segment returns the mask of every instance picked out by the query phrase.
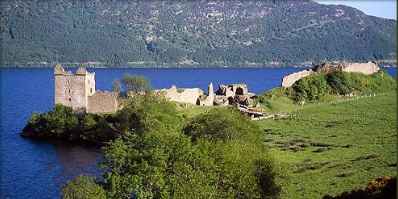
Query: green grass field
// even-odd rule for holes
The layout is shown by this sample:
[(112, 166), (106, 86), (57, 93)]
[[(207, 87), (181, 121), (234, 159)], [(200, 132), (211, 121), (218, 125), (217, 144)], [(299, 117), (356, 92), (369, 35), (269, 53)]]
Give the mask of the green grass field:
[[(397, 103), (396, 92), (369, 97), (357, 97), (345, 99), (337, 99), (331, 102), (314, 104), (309, 104), (302, 106), (293, 104), (291, 100), (285, 99), (271, 99), (265, 109), (269, 112), (288, 112), (292, 115), (288, 119), (255, 121), (264, 129), (265, 142), (280, 169), (281, 175), (279, 179), (282, 186), (282, 198), (286, 199), (297, 198), (320, 198), (326, 194), (334, 195), (357, 188), (363, 188), (371, 180), (384, 175), (396, 176), (397, 160)], [(211, 109), (213, 107), (184, 106), (180, 104), (179, 109), (185, 117), (190, 118)]]
[[(397, 103), (396, 92), (369, 97), (337, 98), (330, 102), (307, 104), (303, 106), (297, 105), (287, 98), (279, 99), (270, 99), (268, 105), (263, 108), (268, 112), (289, 112), (292, 116), (288, 119), (255, 121), (264, 129), (265, 143), (270, 150), (272, 156), (280, 170), (279, 182), (282, 186), (282, 199), (302, 198), (304, 199), (321, 198), (326, 194), (334, 195), (357, 188), (364, 188), (370, 180), (380, 176), (396, 176), (397, 160)], [(211, 109), (213, 107), (202, 107), (180, 104), (178, 108), (187, 119)]]
[(396, 92), (375, 96), (349, 100), (342, 100), (330, 103), (311, 104), (294, 110), (291, 106), (287, 106), (292, 114), (292, 118), (280, 120), (265, 120), (257, 122), (264, 130), (266, 143), (269, 147), (274, 158), (281, 169), (282, 198), (320, 198), (326, 194), (336, 195), (344, 191), (349, 191), (355, 188), (363, 188), (371, 180), (377, 177), (387, 175), (396, 176), (397, 156), (397, 105)]

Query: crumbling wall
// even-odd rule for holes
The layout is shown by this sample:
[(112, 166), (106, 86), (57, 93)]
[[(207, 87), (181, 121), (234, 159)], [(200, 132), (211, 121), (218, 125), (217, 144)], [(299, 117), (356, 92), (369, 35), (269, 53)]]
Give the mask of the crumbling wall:
[(86, 94), (87, 96), (91, 96), (94, 95), (95, 91), (96, 91), (95, 78), (95, 73), (87, 73), (86, 78)]
[(325, 74), (338, 71), (349, 72), (354, 72), (361, 73), (366, 75), (370, 75), (378, 72), (380, 69), (378, 65), (372, 62), (367, 62), (369, 63), (324, 63), (313, 67), (313, 69), (309, 69), (290, 74), (290, 75), (285, 76), (282, 81), (282, 87), (291, 87), (294, 83), (300, 79), (310, 75), (314, 73), (320, 73)]
[(201, 96), (199, 99), (199, 105), (204, 106), (212, 106), (214, 105), (215, 97), (213, 86), (213, 85), (211, 82), (208, 87), (208, 95), (206, 96)]
[(370, 75), (378, 72), (380, 69), (376, 64), (372, 62), (367, 62), (369, 63), (350, 63), (346, 65), (343, 69), (344, 72), (353, 72), (362, 73), (366, 75)]
[(89, 113), (113, 113), (117, 111), (118, 109), (118, 99), (117, 94), (113, 92), (104, 91), (98, 91), (93, 94), (94, 95), (88, 97), (88, 105), (86, 111)]
[(302, 78), (303, 78), (312, 74), (315, 73), (313, 70), (305, 70), (301, 71), (298, 72), (294, 73), (293, 73), (284, 77), (283, 78), (282, 83), (282, 87), (288, 88), (286, 87), (291, 87), (294, 83)]
[(234, 97), (236, 95), (247, 95), (248, 93), (248, 89), (246, 84), (233, 84), (225, 85), (221, 84), (219, 87), (219, 88), (216, 93), (219, 95), (230, 97)]
[(184, 88), (177, 89), (176, 86), (173, 86), (169, 89), (164, 89), (156, 91), (156, 92), (161, 93), (168, 99), (171, 101), (182, 103), (195, 104), (197, 104), (199, 97), (203, 95), (204, 94), (203, 90), (202, 90), (198, 88), (188, 88), (182, 89)]

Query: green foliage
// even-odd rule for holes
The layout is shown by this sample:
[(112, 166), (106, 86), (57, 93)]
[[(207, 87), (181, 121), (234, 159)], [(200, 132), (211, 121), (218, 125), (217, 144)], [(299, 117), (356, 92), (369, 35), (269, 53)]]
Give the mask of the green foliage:
[(59, 138), (65, 138), (65, 133), (71, 131), (76, 130), (79, 122), (78, 116), (74, 113), (70, 107), (67, 107), (57, 104), (52, 111), (48, 112), (49, 113), (41, 114), (33, 113), (26, 126), (23, 131), (32, 131), (44, 136), (47, 134), (51, 134), (52, 137)]
[(261, 194), (261, 198), (273, 199), (274, 198), (279, 198), (279, 193), (282, 189), (277, 185), (275, 183), (275, 178), (277, 175), (274, 170), (274, 166), (271, 161), (261, 159), (255, 162), (255, 169), (256, 167), (255, 175), (257, 179), (257, 183)]
[[(209, 151), (208, 155), (214, 158), (214, 163), (218, 169), (219, 183), (217, 189), (219, 198), (264, 198), (268, 194), (269, 198), (278, 198), (279, 194), (280, 188), (276, 183), (274, 177), (276, 176), (267, 156), (267, 153), (262, 144), (261, 132), (257, 125), (253, 123), (234, 109), (218, 108), (220, 109), (212, 109), (208, 112), (197, 116), (191, 119), (186, 125), (183, 130), (184, 134), (189, 135), (196, 146), (210, 146), (207, 150)], [(268, 186), (268, 189), (263, 186)]]
[[(207, 112), (193, 117), (184, 125), (185, 120), (181, 117), (175, 104), (170, 102), (163, 98), (149, 93), (142, 95), (135, 95), (125, 103), (123, 109), (112, 115), (82, 114), (75, 113), (69, 108), (58, 105), (53, 111), (43, 114), (33, 114), (29, 124), (29, 128), (41, 127), (38, 123), (48, 123), (49, 127), (45, 126), (48, 130), (44, 135), (51, 137), (53, 130), (57, 131), (61, 128), (62, 136), (70, 140), (96, 141), (101, 142), (110, 141), (104, 147), (104, 159), (101, 165), (104, 169), (103, 182), (97, 184), (91, 179), (84, 177), (77, 178), (69, 183), (64, 189), (64, 198), (90, 198), (97, 193), (98, 197), (119, 198), (129, 198), (133, 197), (142, 198), (279, 198), (280, 186), (276, 182), (276, 175), (274, 167), (262, 142), (262, 132), (258, 126), (236, 110), (229, 108), (211, 109)], [(50, 120), (50, 116), (55, 117)]]
[(23, 130), (23, 135), (32, 137), (47, 138), (57, 138), (72, 141), (92, 143), (101, 145), (127, 132), (141, 133), (155, 131), (165, 131), (176, 132), (173, 130), (181, 128), (181, 118), (176, 109), (176, 105), (159, 96), (151, 94), (133, 96), (128, 99), (122, 109), (113, 114), (104, 114), (76, 113), (71, 108), (61, 105), (56, 105), (53, 111), (40, 114), (34, 113)]
[(292, 88), (294, 91), (294, 99), (299, 102), (302, 101), (308, 100), (309, 101), (314, 101), (319, 100), (321, 96), (323, 96), (327, 94), (329, 90), (329, 87), (325, 77), (323, 74), (318, 74), (316, 75), (311, 75), (313, 76), (303, 78), (293, 84)]
[(215, 108), (217, 109), (212, 109), (208, 112), (195, 117), (184, 127), (184, 133), (192, 138), (193, 142), (200, 138), (203, 138), (216, 141), (218, 140), (225, 141), (243, 138), (245, 137), (247, 139), (249, 134), (259, 134), (259, 130), (247, 117), (243, 116), (240, 112), (235, 109), (231, 108)]
[(194, 148), (188, 138), (182, 136), (170, 135), (149, 134), (143, 135), (132, 134), (116, 140), (105, 149), (105, 159), (104, 166), (112, 171), (105, 173), (105, 178), (110, 198), (126, 198), (133, 194), (140, 198), (214, 198), (215, 191), (213, 186), (216, 180), (212, 166), (212, 161), (209, 156), (201, 156), (203, 153), (199, 150)]
[(62, 191), (63, 199), (106, 199), (106, 193), (104, 189), (99, 185), (95, 182), (94, 178), (87, 176), (78, 176), (73, 180), (69, 182), (68, 183), (63, 189)]
[(327, 76), (329, 85), (333, 88), (332, 92), (338, 94), (348, 94), (353, 92), (366, 94), (373, 93), (389, 92), (396, 89), (396, 80), (387, 73), (383, 71), (377, 73), (369, 76), (363, 74), (355, 73), (346, 73), (340, 72), (329, 74)]
[(305, 102), (326, 101), (332, 101), (336, 98), (333, 96), (346, 95), (364, 95), (389, 92), (396, 89), (397, 85), (396, 80), (385, 72), (380, 70), (379, 72), (371, 75), (365, 75), (360, 73), (336, 72), (325, 74), (321, 73), (305, 77), (294, 83), (292, 87), (288, 88), (276, 88), (269, 91), (260, 96), (258, 100), (262, 105), (270, 109), (273, 109), (271, 101), (283, 99), (283, 97), (288, 97), (292, 99), (296, 102), (300, 102), (307, 101)]
[[(104, 159), (103, 166), (107, 172), (104, 175), (106, 189), (110, 198), (125, 198), (133, 195), (139, 198), (263, 198), (267, 196), (278, 198), (280, 188), (275, 181), (276, 174), (265, 149), (261, 142), (261, 132), (258, 127), (235, 110), (229, 109), (213, 109), (208, 112), (192, 118), (181, 133), (181, 126), (172, 128), (164, 123), (170, 123), (170, 119), (159, 119), (156, 112), (150, 112), (153, 116), (144, 120), (153, 121), (158, 125), (140, 128), (140, 130), (128, 131), (122, 137), (115, 140), (104, 148)], [(138, 104), (129, 106), (138, 108), (153, 103), (148, 100), (132, 100)], [(165, 108), (160, 112), (164, 112), (170, 108)], [(195, 136), (195, 142), (193, 138), (185, 135)], [(142, 111), (130, 111), (139, 113)], [(170, 112), (166, 115), (174, 114)]]
[(122, 79), (122, 82), (126, 92), (140, 93), (147, 92), (151, 90), (150, 82), (143, 76), (137, 76), (126, 74), (125, 74)]
[(62, 139), (71, 141), (84, 142), (96, 144), (102, 144), (119, 136), (119, 132), (113, 128), (111, 123), (108, 121), (111, 116), (107, 115), (83, 114), (74, 112), (72, 108), (57, 104), (52, 111), (40, 114), (34, 113), (23, 130), (23, 136), (42, 138), (51, 138)]
[(286, 199), (295, 198), (299, 199), (320, 198), (327, 194), (334, 196), (339, 195), (343, 192), (363, 187), (371, 180), (381, 176), (396, 176), (397, 152), (396, 148), (397, 132), (397, 93), (393, 91), (388, 93), (381, 93), (371, 97), (343, 99), (327, 103), (321, 102), (306, 105), (291, 113), (291, 117), (278, 120), (264, 120), (255, 122), (264, 130), (265, 144), (277, 163), (282, 163), (282, 173), (286, 175), (279, 179), (282, 186), (281, 198)]
[(114, 116), (114, 126), (122, 132), (126, 132), (133, 131), (137, 133), (141, 134), (145, 132), (158, 131), (172, 131), (181, 127), (181, 119), (176, 109), (176, 105), (162, 97), (151, 94), (147, 94), (143, 95), (136, 95), (129, 98), (125, 105), (123, 109), (119, 110)]

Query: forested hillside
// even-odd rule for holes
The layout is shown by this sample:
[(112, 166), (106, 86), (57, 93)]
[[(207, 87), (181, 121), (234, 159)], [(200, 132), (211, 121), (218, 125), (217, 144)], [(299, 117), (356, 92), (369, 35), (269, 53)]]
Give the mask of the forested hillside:
[(247, 66), (296, 65), (325, 60), (351, 60), (355, 61), (395, 59), (396, 41), (396, 21), (369, 16), (356, 9), (344, 6), (327, 6), (308, 0), (288, 0), (284, 1), (266, 0), (262, 1), (232, 0), (207, 1), (169, 0), (159, 1), (89, 0), (2, 0), (0, 4), (1, 66), (51, 64), (56, 62), (67, 63), (100, 62), (104, 65), (121, 66)]

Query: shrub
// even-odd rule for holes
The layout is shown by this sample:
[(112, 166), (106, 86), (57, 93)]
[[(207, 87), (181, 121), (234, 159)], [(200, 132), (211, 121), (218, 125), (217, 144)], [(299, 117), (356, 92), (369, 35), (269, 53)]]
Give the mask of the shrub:
[(208, 113), (202, 114), (194, 118), (184, 127), (183, 132), (191, 137), (193, 141), (197, 140), (199, 138), (203, 138), (216, 141), (220, 140), (224, 141), (247, 137), (250, 133), (255, 134), (259, 134), (260, 132), (259, 128), (246, 117), (241, 114), (240, 112), (235, 109), (229, 108), (214, 108), (216, 109), (211, 109)]
[(143, 76), (136, 76), (125, 74), (123, 78), (122, 77), (122, 82), (126, 92), (128, 93), (129, 92), (138, 93), (147, 92), (151, 90), (151, 86), (149, 81)]
[(279, 194), (280, 187), (275, 183), (275, 174), (271, 162), (267, 156), (267, 152), (263, 144), (261, 137), (261, 132), (256, 124), (249, 120), (234, 109), (218, 108), (220, 109), (213, 109), (208, 112), (193, 118), (183, 129), (183, 133), (190, 136), (195, 146), (209, 146), (207, 155), (214, 158), (214, 162), (218, 177), (217, 192), (219, 198), (263, 198), (267, 196), (277, 198)]
[(143, 95), (138, 95), (131, 97), (122, 110), (118, 111), (115, 115), (113, 119), (115, 127), (121, 131), (125, 133), (133, 131), (136, 133), (141, 133), (153, 131), (168, 131), (173, 132), (174, 129), (179, 129), (181, 125), (181, 121), (182, 119), (177, 112), (175, 103), (170, 102), (162, 97), (151, 94), (147, 94)]
[(58, 104), (57, 104), (52, 111), (40, 114), (34, 113), (23, 130), (22, 136), (45, 138), (50, 138), (63, 139), (65, 140), (82, 142), (98, 144), (102, 144), (119, 136), (119, 132), (112, 128), (112, 124), (107, 119), (108, 115), (84, 114), (74, 112), (71, 108)]
[[(200, 115), (194, 118), (186, 125), (182, 135), (179, 128), (142, 128), (142, 133), (129, 132), (112, 142), (104, 148), (104, 158), (103, 167), (107, 171), (104, 175), (106, 189), (110, 198), (127, 198), (133, 196), (139, 198), (260, 198), (265, 197), (278, 198), (280, 188), (275, 182), (275, 173), (272, 165), (267, 158), (267, 153), (261, 139), (261, 132), (256, 125), (235, 110), (224, 109), (212, 109), (208, 113)], [(160, 126), (164, 126), (169, 120), (158, 120), (156, 116), (148, 117), (148, 120), (156, 120)], [(139, 103), (141, 108), (148, 100)]]
[(99, 185), (95, 182), (94, 178), (86, 176), (78, 176), (73, 180), (71, 181), (63, 188), (62, 193), (64, 199), (106, 199), (106, 193), (104, 189)]
[(294, 92), (294, 99), (297, 101), (307, 101), (305, 100), (312, 101), (319, 100), (321, 96), (327, 94), (329, 90), (329, 86), (326, 80), (324, 75), (320, 74), (316, 74), (318, 75), (314, 75), (307, 77), (303, 78), (299, 80), (295, 83), (293, 84), (292, 88)]
[(257, 179), (258, 184), (261, 195), (261, 198), (265, 198), (272, 199), (279, 198), (279, 193), (281, 190), (280, 186), (275, 183), (275, 176), (277, 175), (275, 172), (271, 161), (262, 159), (261, 160), (257, 160), (255, 163), (255, 175)]
[(57, 104), (52, 111), (42, 114), (33, 113), (31, 117), (26, 126), (24, 127), (23, 132), (30, 133), (40, 137), (47, 137), (62, 138), (66, 136), (65, 132), (70, 132), (78, 129), (79, 121), (78, 115), (74, 113), (70, 107), (62, 106), (64, 105)]
[(202, 156), (203, 152), (192, 146), (190, 140), (183, 136), (159, 134), (146, 134), (140, 135), (134, 134), (130, 134), (122, 138), (116, 140), (105, 149), (105, 158), (104, 167), (110, 171), (105, 174), (105, 178), (109, 192), (110, 198), (127, 198), (133, 194), (138, 198), (214, 198), (216, 177), (210, 156)]
[(364, 94), (371, 94), (376, 93), (389, 92), (396, 89), (397, 85), (395, 79), (383, 71), (378, 71), (380, 72), (371, 75), (367, 75), (359, 73), (339, 72), (334, 72), (326, 74), (320, 73), (303, 78), (294, 83), (291, 88), (278, 88), (270, 90), (259, 97), (259, 102), (266, 105), (270, 99), (277, 97), (286, 96), (297, 102), (308, 101), (321, 101), (327, 99), (333, 99), (333, 97), (327, 97), (331, 95)]
[(348, 73), (340, 72), (336, 72), (327, 75), (327, 81), (330, 86), (332, 89), (333, 94), (338, 94), (345, 95), (353, 92), (355, 88), (355, 84), (352, 80), (351, 82), (350, 74)]

